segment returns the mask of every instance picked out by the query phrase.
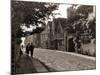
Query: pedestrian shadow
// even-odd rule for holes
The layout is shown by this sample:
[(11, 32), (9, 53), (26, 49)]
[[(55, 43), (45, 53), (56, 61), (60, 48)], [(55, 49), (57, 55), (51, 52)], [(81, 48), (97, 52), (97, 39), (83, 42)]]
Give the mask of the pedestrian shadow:
[(24, 55), (21, 55), (17, 61), (16, 66), (16, 74), (23, 74), (32, 73), (36, 73), (36, 69), (35, 68), (32, 60), (33, 58), (27, 55), (23, 54)]

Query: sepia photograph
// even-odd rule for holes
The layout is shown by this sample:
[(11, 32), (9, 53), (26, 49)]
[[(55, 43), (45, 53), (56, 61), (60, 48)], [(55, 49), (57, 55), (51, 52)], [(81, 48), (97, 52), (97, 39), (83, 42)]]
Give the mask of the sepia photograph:
[(20, 74), (24, 74), (43, 73), (56, 72), (73, 71), (88, 70), (92, 70), (96, 69), (96, 6), (94, 5), (71, 4), (65, 3), (42, 2), (40, 2), (12, 0), (11, 3), (11, 72), (12, 75)]

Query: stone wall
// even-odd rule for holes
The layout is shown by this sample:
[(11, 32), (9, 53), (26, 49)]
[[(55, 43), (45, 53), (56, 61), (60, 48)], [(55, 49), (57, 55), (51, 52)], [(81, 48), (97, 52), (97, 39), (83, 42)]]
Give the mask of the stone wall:
[(87, 44), (82, 44), (83, 54), (94, 56), (96, 55), (96, 44), (94, 43), (89, 43)]

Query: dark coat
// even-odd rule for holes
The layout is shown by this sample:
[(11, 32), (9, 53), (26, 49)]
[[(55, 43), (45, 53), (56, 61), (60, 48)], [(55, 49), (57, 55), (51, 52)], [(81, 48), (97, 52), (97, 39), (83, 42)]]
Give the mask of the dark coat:
[(34, 45), (30, 45), (29, 49), (32, 51), (33, 51), (34, 47)]

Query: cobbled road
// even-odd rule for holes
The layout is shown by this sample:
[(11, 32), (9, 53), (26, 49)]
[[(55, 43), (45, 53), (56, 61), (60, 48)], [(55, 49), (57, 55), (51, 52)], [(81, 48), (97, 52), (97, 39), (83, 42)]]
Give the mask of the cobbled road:
[(44, 49), (39, 48), (35, 48), (34, 51), (34, 56), (32, 57), (34, 57), (45, 63), (45, 64), (51, 68), (56, 70), (57, 71), (70, 71), (83, 70), (87, 70), (96, 69), (96, 58), (95, 57), (91, 57), (79, 54), (72, 53), (68, 52), (64, 52), (56, 50)]

